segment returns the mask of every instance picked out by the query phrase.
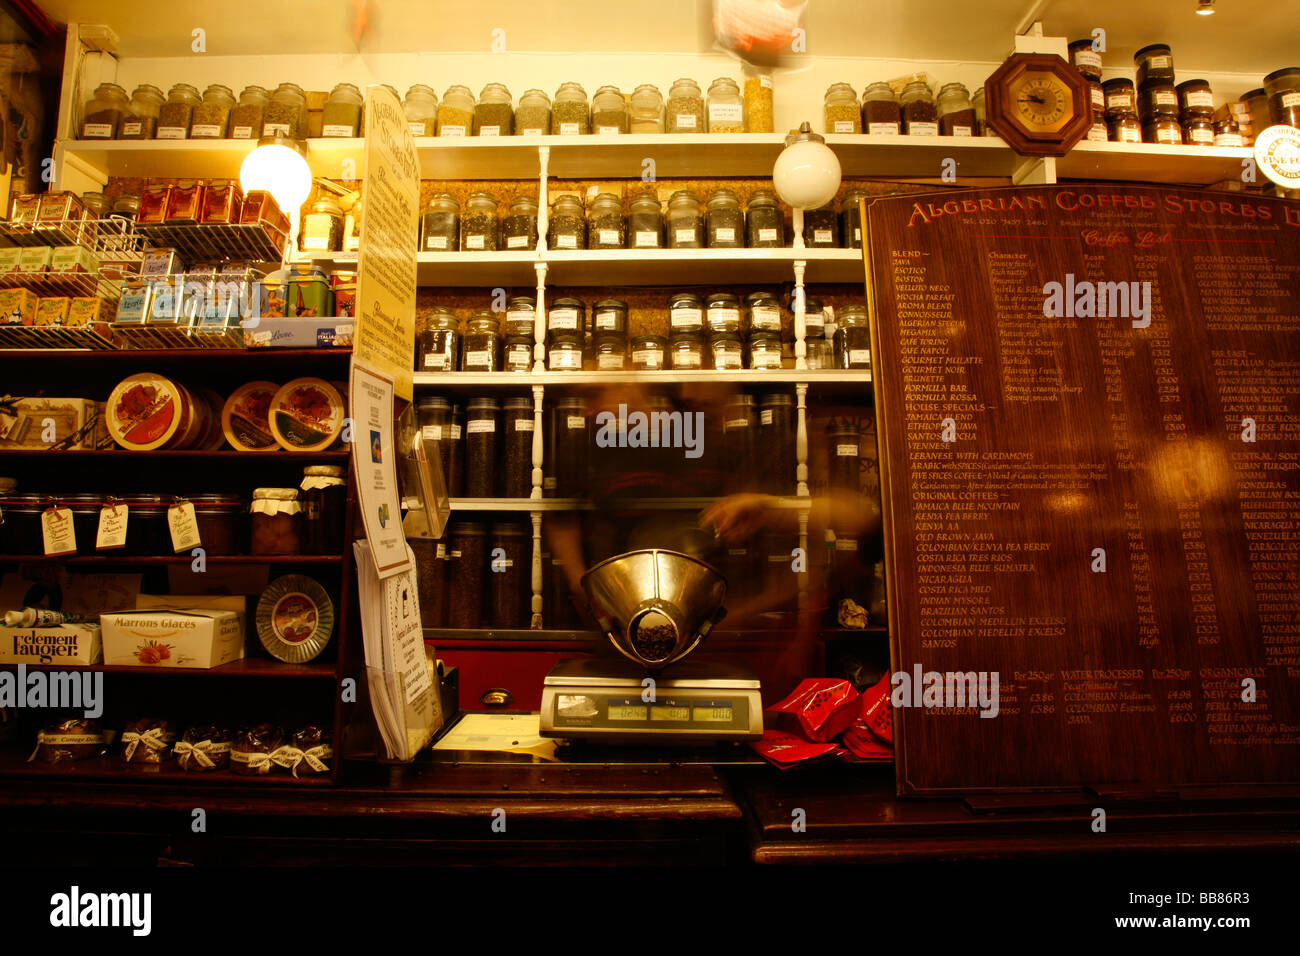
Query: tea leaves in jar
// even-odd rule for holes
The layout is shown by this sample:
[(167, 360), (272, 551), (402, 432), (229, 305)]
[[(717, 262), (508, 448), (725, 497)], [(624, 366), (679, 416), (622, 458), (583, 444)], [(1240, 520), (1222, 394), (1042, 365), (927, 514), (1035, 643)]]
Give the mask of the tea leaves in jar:
[(506, 398), (504, 405), (503, 426), (504, 464), (502, 494), (509, 498), (527, 498), (531, 492), (532, 454), (534, 431), (534, 413), (532, 399), (525, 397)]
[(744, 247), (745, 231), (744, 215), (734, 194), (730, 190), (718, 189), (708, 199), (706, 216), (709, 248), (740, 248)]
[(430, 201), (428, 209), (423, 215), (421, 221), (422, 248), (427, 251), (455, 251), (459, 249), (460, 230), (459, 207), (453, 196), (444, 193), (433, 197)]
[(627, 133), (629, 129), (629, 116), (626, 102), (617, 87), (607, 86), (599, 89), (592, 101), (591, 118), (591, 127), (596, 134), (616, 134)]
[(708, 126), (708, 133), (743, 133), (743, 104), (738, 85), (731, 78), (721, 77), (711, 83), (707, 100)]
[(587, 218), (587, 249), (620, 249), (624, 247), (626, 236), (626, 230), (621, 201), (615, 194), (604, 193), (597, 196), (592, 202)]
[(473, 131), (475, 136), (504, 136), (512, 134), (514, 116), (509, 90), (501, 84), (491, 82), (483, 90), (474, 108)]
[(237, 105), (231, 113), (229, 124), (230, 137), (238, 139), (258, 139), (262, 134), (265, 110), (269, 102), (269, 94), (263, 87), (250, 85), (242, 91)]
[(706, 131), (705, 122), (705, 105), (703, 96), (698, 85), (691, 79), (678, 79), (671, 88), (666, 109), (666, 127), (668, 133), (702, 133)]
[(467, 251), (494, 251), (498, 249), (498, 233), (499, 229), (495, 201), (491, 195), (486, 193), (476, 193), (470, 196), (461, 219), (461, 249)]
[(828, 205), (819, 209), (804, 211), (804, 235), (805, 243), (808, 247), (831, 248), (838, 246), (838, 226), (837, 217), (832, 207)]
[(585, 249), (586, 225), (581, 201), (575, 196), (561, 195), (553, 202), (548, 219), (548, 247), (552, 249)]
[(572, 82), (565, 82), (558, 90), (552, 106), (552, 120), (551, 133), (558, 135), (583, 135), (588, 133), (590, 128), (590, 113), (585, 92), (579, 84)]
[(771, 77), (764, 75), (746, 76), (743, 94), (744, 121), (745, 131), (749, 133), (770, 133), (774, 131), (773, 108), (773, 86)]
[(496, 493), (498, 432), (501, 411), (496, 400), (489, 398), (475, 398), (467, 403), (465, 432), (466, 436), (465, 487), (466, 497), (477, 498), (493, 497)]
[(502, 222), (502, 236), (506, 250), (525, 249), (536, 248), (537, 238), (538, 218), (536, 201), (532, 197), (522, 196), (512, 201), (507, 215)]
[(467, 87), (456, 85), (447, 88), (442, 100), (437, 107), (436, 117), (437, 137), (464, 137), (472, 134), (474, 119), (474, 97)]
[(551, 131), (551, 107), (549, 98), (542, 90), (527, 90), (520, 98), (514, 117), (514, 131), (516, 135), (545, 135)]
[(627, 244), (629, 248), (659, 248), (662, 244), (663, 220), (660, 205), (654, 193), (646, 193), (632, 199), (629, 206)]
[(193, 108), (189, 138), (225, 138), (228, 132), (230, 114), (236, 104), (232, 91), (223, 85), (213, 84), (204, 91), (201, 103)]

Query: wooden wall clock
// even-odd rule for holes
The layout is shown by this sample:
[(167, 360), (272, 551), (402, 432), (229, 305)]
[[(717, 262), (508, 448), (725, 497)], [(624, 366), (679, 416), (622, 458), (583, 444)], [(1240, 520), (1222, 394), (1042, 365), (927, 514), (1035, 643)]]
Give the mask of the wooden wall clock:
[(1088, 81), (1074, 66), (1055, 54), (1019, 53), (1011, 56), (985, 82), (986, 120), (1018, 154), (1032, 156), (1063, 156), (1086, 134), (1092, 123)]

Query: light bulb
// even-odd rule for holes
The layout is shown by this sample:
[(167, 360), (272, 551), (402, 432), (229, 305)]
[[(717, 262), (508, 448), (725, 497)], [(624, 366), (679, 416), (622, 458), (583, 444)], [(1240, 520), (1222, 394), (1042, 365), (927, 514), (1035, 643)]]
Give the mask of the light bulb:
[(780, 198), (794, 209), (819, 209), (832, 199), (839, 188), (842, 171), (837, 157), (818, 135), (809, 133), (805, 123), (801, 132), (792, 138), (778, 157), (773, 169), (773, 185)]
[(1197, 8), (1195, 11), (1196, 15), (1206, 16), (1215, 14), (1214, 4), (1214, 0), (1199, 0)]
[(240, 184), (245, 193), (255, 190), (263, 190), (270, 193), (283, 212), (290, 215), (298, 210), (310, 195), (312, 187), (312, 173), (301, 148), (290, 139), (261, 143), (245, 157), (240, 169)]

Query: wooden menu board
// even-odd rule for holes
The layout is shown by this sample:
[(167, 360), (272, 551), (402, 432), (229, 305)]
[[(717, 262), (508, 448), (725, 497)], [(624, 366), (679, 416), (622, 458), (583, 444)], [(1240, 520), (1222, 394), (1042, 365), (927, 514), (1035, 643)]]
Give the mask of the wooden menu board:
[[(1087, 184), (983, 189), (878, 199), (866, 206), (875, 378), (894, 673), (906, 671), (915, 683), (895, 714), (900, 793), (1093, 787), (1108, 790), (1241, 787), (1300, 780), (1300, 204), (1237, 193)], [(996, 717), (991, 694), (967, 707), (982, 672), (989, 692), (997, 675)]]

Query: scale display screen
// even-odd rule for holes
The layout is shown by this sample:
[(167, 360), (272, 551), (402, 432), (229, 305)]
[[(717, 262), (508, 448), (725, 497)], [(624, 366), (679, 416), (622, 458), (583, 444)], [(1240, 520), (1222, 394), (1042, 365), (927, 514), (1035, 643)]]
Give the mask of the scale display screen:
[(612, 721), (646, 721), (648, 708), (644, 705), (632, 705), (611, 701), (608, 706), (608, 719)]
[(712, 722), (731, 723), (734, 718), (734, 710), (731, 705), (724, 706), (696, 706), (692, 711), (692, 719), (697, 722)]
[(687, 706), (662, 705), (650, 707), (652, 720), (671, 721), (689, 721), (691, 717), (691, 708)]

